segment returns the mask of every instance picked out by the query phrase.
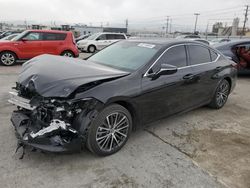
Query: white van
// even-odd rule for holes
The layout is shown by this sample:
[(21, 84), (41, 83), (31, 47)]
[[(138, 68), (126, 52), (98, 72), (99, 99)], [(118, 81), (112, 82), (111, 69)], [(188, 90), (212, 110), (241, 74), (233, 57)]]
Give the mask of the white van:
[(84, 40), (79, 41), (77, 42), (77, 46), (79, 50), (84, 51), (91, 53), (93, 53), (97, 50), (100, 50), (109, 45), (120, 40), (124, 40), (128, 38), (127, 37), (124, 33), (98, 33), (94, 34)]

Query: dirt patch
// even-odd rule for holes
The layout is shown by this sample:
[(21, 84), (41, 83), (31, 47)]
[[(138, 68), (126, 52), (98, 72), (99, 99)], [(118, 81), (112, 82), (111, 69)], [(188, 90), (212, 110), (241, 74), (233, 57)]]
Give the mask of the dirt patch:
[(202, 167), (207, 170), (230, 187), (250, 187), (250, 137), (246, 135), (242, 134), (232, 133), (226, 133), (221, 131), (209, 130), (191, 130), (188, 135), (182, 136), (186, 138), (186, 141), (192, 145), (195, 149), (192, 158)]

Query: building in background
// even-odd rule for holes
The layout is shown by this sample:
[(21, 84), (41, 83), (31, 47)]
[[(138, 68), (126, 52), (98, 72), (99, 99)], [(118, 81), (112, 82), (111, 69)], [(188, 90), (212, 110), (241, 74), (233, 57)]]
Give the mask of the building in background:
[(235, 36), (239, 35), (239, 23), (240, 19), (238, 18), (234, 18), (231, 26), (226, 26), (226, 23), (224, 27), (222, 22), (217, 22), (213, 25), (212, 32), (215, 33), (220, 36)]
[(127, 33), (127, 28), (113, 27), (101, 27), (95, 26), (79, 25), (75, 25), (71, 26), (74, 30), (79, 32), (81, 36), (82, 35), (91, 34), (102, 32), (108, 32), (123, 33)]

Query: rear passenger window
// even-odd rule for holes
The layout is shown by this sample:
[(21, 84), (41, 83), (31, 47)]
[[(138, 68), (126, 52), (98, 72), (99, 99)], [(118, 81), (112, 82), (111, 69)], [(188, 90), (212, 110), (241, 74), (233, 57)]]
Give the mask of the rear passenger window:
[(107, 35), (107, 40), (114, 40), (115, 39), (115, 35), (113, 34), (107, 34), (106, 37)]
[(116, 34), (115, 37), (115, 39), (125, 39), (125, 36), (124, 35)]
[(66, 36), (66, 33), (44, 33), (43, 40), (47, 40), (51, 41), (52, 40), (65, 40)]
[(218, 55), (217, 53), (211, 50), (210, 49), (211, 60), (214, 61), (217, 59)]
[(163, 54), (163, 55), (159, 60), (158, 62), (161, 64), (168, 64), (173, 65), (179, 67), (183, 67), (187, 65), (186, 56), (186, 51), (184, 45), (180, 45), (182, 46), (178, 46), (170, 48), (167, 52)]
[(199, 45), (188, 45), (190, 60), (190, 64), (193, 65), (209, 62), (211, 62), (210, 54), (209, 49), (206, 48)]

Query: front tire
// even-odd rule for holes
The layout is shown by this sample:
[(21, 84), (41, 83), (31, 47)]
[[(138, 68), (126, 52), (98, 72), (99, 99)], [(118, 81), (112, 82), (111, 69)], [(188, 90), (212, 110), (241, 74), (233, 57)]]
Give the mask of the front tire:
[(230, 91), (230, 85), (228, 81), (224, 79), (225, 80), (222, 80), (218, 86), (211, 102), (209, 105), (209, 107), (216, 109), (219, 109), (223, 107), (227, 101)]
[(90, 53), (94, 53), (96, 51), (96, 47), (94, 45), (90, 45), (88, 48), (88, 52)]
[(16, 55), (12, 52), (6, 51), (1, 53), (0, 54), (0, 63), (5, 66), (11, 66), (15, 64), (17, 59)]
[(89, 150), (96, 154), (101, 156), (105, 156), (113, 154), (120, 150), (124, 146), (127, 141), (132, 129), (132, 119), (131, 115), (127, 109), (120, 105), (116, 104), (112, 104), (104, 109), (96, 118), (91, 124), (88, 133), (87, 146)]

